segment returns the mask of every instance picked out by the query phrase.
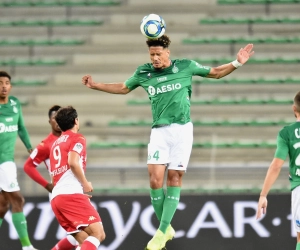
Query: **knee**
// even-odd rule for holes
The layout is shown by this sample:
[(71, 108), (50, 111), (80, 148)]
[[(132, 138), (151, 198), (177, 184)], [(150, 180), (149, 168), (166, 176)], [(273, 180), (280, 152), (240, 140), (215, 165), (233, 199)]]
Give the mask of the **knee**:
[(11, 200), (12, 211), (13, 210), (15, 212), (21, 212), (25, 203), (25, 201), (24, 197), (20, 195), (21, 196), (15, 196), (14, 199)]
[(182, 182), (183, 173), (180, 171), (172, 171), (172, 172), (170, 171), (168, 175), (168, 178), (167, 183), (168, 181), (168, 186), (181, 186)]

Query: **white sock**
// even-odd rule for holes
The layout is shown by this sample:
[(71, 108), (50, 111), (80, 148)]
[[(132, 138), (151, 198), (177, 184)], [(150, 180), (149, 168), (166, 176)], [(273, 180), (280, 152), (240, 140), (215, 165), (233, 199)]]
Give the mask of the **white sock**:
[(70, 243), (71, 244), (74, 246), (75, 246), (79, 245), (75, 238), (71, 235), (67, 235), (66, 239), (67, 237), (67, 239)]
[(95, 245), (96, 248), (98, 248), (100, 244), (100, 241), (96, 238), (92, 236), (88, 236), (85, 240), (85, 241), (89, 241), (90, 242), (94, 245)]

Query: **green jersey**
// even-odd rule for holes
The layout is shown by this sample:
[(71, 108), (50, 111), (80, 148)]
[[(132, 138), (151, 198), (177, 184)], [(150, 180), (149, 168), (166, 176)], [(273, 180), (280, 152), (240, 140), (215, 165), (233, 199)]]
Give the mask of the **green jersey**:
[(139, 86), (143, 87), (148, 94), (148, 96), (151, 102), (153, 121), (152, 127), (153, 127), (175, 123), (181, 124), (185, 124), (190, 121), (190, 101), (192, 90), (191, 83), (192, 85), (192, 75), (198, 75), (204, 77), (208, 75), (211, 67), (203, 66), (196, 62), (191, 60), (185, 59), (181, 60), (177, 59), (171, 61), (171, 65), (164, 69), (155, 69), (152, 64), (148, 63), (138, 67), (132, 77), (126, 80), (125, 84), (131, 91)]
[(277, 149), (275, 153), (275, 157), (280, 159), (285, 160), (288, 155), (289, 157), (289, 175), (291, 190), (295, 188), (300, 185), (300, 122), (296, 122), (284, 127), (278, 134), (277, 139)]
[(31, 149), (32, 147), (30, 142), (28, 133), (25, 127), (22, 112), (21, 105), (18, 99), (12, 96), (9, 96), (8, 103), (4, 104), (0, 104), (0, 164), (9, 161), (14, 161), (14, 155), (16, 139), (18, 134), (27, 149)]

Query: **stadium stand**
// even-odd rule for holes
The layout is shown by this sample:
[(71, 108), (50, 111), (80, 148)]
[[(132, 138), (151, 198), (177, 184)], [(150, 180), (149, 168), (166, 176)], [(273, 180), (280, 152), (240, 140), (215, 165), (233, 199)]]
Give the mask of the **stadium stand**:
[[(0, 31), (3, 35), (0, 40), (1, 68), (13, 74), (13, 94), (22, 100), (25, 119), (34, 146), (49, 133), (47, 110), (53, 104), (74, 105), (79, 112), (82, 133), (86, 135), (89, 147), (88, 162), (92, 170), (90, 176), (99, 190), (111, 187), (145, 188), (147, 184), (147, 175), (145, 167), (146, 149), (151, 127), (151, 110), (144, 90), (138, 89), (125, 96), (116, 96), (90, 90), (81, 86), (81, 77), (89, 72), (96, 81), (111, 82), (123, 81), (130, 77), (138, 65), (149, 61), (144, 37), (140, 34), (139, 23), (144, 15), (157, 12), (158, 7), (167, 24), (167, 33), (172, 39), (171, 50), (172, 58), (193, 58), (205, 65), (215, 65), (232, 61), (239, 48), (249, 42), (255, 43), (255, 55), (249, 63), (223, 79), (217, 80), (195, 78), (191, 112), (195, 125), (194, 149), (191, 156), (190, 168), (186, 175), (186, 188), (204, 188), (219, 182), (222, 187), (255, 188), (262, 183), (266, 169), (273, 156), (277, 132), (284, 125), (292, 122), (291, 101), (298, 88), (300, 78), (299, 65), (299, 32), (300, 28), (299, 1), (262, 1), (188, 0), (184, 1), (174, 0), (172, 6), (157, 0), (149, 1), (129, 0), (125, 1), (93, 0), (63, 1), (20, 0), (16, 1), (2, 1), (0, 5)], [(28, 156), (19, 139), (16, 148), (16, 161), (20, 168)], [(30, 193), (36, 187), (24, 175), (24, 193)], [(284, 168), (277, 187), (287, 187), (287, 168)], [(144, 104), (132, 105), (132, 100), (143, 100)], [(216, 175), (212, 178), (211, 172), (216, 170)]]

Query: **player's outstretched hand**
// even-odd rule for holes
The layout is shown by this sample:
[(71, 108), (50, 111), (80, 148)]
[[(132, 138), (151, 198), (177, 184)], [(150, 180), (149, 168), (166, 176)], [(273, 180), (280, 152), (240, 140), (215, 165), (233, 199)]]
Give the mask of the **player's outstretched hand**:
[(267, 207), (268, 203), (267, 198), (264, 196), (260, 196), (258, 203), (258, 206), (256, 215), (256, 219), (260, 219), (263, 213), (264, 215), (266, 212)]
[(95, 86), (95, 82), (94, 84), (92, 77), (90, 75), (86, 75), (82, 77), (82, 84), (90, 88), (93, 88)]
[(94, 191), (93, 190), (92, 183), (91, 182), (87, 182), (82, 185), (83, 187), (83, 192), (86, 193)]
[(240, 62), (242, 64), (246, 63), (249, 59), (254, 53), (253, 49), (254, 45), (253, 44), (249, 44), (247, 45), (243, 48), (241, 48), (237, 54), (237, 58), (238, 62)]

